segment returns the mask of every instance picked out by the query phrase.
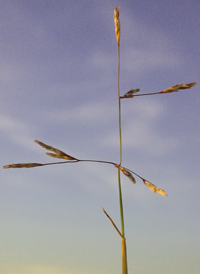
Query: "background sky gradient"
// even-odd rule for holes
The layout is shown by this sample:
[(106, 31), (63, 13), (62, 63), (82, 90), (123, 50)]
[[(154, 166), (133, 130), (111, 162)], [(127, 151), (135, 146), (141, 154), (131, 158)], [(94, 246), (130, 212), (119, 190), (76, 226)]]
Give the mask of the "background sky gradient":
[[(46, 151), (35, 143), (36, 139), (60, 149), (73, 156), (82, 159), (95, 159), (119, 162), (117, 78), (117, 46), (114, 29), (113, 13), (115, 5), (120, 7), (121, 34), (121, 62), (120, 85), (122, 95), (132, 88), (140, 88), (142, 93), (157, 92), (179, 83), (199, 82), (200, 46), (200, 6), (198, 0), (188, 0), (160, 1), (156, 0), (128, 1), (82, 1), (78, 0), (68, 1), (59, 0), (53, 1), (1, 0), (0, 19), (0, 139), (1, 165), (24, 162), (50, 162), (55, 160), (45, 155)], [(153, 193), (136, 177), (137, 182), (134, 186), (126, 177), (122, 175), (122, 189), (124, 201), (125, 231), (127, 240), (129, 273), (141, 274), (184, 274), (200, 272), (200, 218), (199, 214), (200, 202), (200, 164), (200, 98), (198, 85), (189, 90), (183, 90), (176, 93), (155, 96), (137, 97), (127, 100), (122, 100), (122, 122), (123, 166), (129, 168), (167, 192), (168, 197)], [(0, 270), (0, 274), (78, 274), (121, 273), (121, 240), (102, 210), (102, 205), (115, 222), (120, 227), (118, 195), (117, 169), (103, 164), (79, 163), (34, 168), (1, 170), (0, 175)]]

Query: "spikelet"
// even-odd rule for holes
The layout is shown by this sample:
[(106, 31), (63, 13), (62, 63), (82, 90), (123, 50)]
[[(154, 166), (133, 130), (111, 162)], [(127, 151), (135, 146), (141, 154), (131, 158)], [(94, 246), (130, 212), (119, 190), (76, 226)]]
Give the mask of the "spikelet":
[(4, 169), (13, 168), (30, 168), (39, 166), (43, 166), (43, 164), (35, 163), (20, 163), (16, 164), (12, 164), (3, 166)]
[(155, 185), (144, 179), (143, 180), (144, 184), (149, 188), (155, 193), (157, 192), (158, 193), (164, 196), (168, 196), (167, 195), (164, 190), (161, 189), (156, 187)]
[(51, 146), (44, 144), (44, 143), (37, 140), (34, 141), (41, 146), (46, 149), (55, 152), (53, 153), (46, 153), (47, 155), (51, 157), (63, 159), (68, 160), (73, 160), (77, 161), (77, 159), (69, 155), (68, 155), (62, 151)]
[(115, 7), (114, 12), (114, 17), (113, 15), (114, 19), (115, 27), (115, 32), (118, 45), (119, 45), (120, 41), (120, 27), (119, 12), (119, 7)]
[(167, 195), (164, 190), (160, 189), (161, 188), (156, 188), (156, 192), (164, 196), (168, 196)]
[(191, 82), (193, 83), (182, 84), (182, 83), (180, 84), (174, 85), (158, 93), (166, 93), (177, 92), (181, 89), (191, 89), (189, 88), (193, 87), (198, 83), (196, 82)]
[(137, 183), (136, 182), (136, 181), (132, 174), (125, 168), (116, 164), (115, 167), (119, 169), (122, 173), (130, 179), (133, 184)]
[(140, 89), (132, 89), (130, 90), (124, 95), (120, 97), (121, 99), (126, 98), (133, 98), (134, 97), (133, 93), (134, 94), (140, 91)]

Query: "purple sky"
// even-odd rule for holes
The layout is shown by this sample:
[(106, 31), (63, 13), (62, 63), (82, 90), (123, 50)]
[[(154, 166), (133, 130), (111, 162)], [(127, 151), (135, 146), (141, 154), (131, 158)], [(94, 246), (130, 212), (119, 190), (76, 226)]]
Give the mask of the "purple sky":
[[(140, 88), (142, 94), (159, 91), (180, 83), (199, 82), (200, 46), (200, 8), (199, 1), (155, 1), (151, 0), (141, 1), (35, 1), (9, 0), (1, 2), (0, 17), (0, 140), (1, 166), (12, 163), (27, 162), (46, 163), (54, 160), (45, 155), (46, 151), (35, 143), (36, 139), (60, 149), (75, 157), (83, 159), (95, 159), (119, 162), (119, 154), (117, 80), (117, 46), (114, 29), (113, 13), (115, 5), (120, 7), (121, 34), (121, 60), (120, 87), (122, 95), (132, 88)], [(126, 178), (122, 176), (122, 189), (124, 201), (125, 221), (125, 229), (127, 241), (129, 273), (180, 274), (199, 273), (200, 237), (199, 197), (200, 189), (199, 179), (200, 145), (199, 84), (189, 90), (183, 90), (176, 93), (163, 95), (140, 97), (122, 101), (122, 124), (123, 164), (168, 193), (168, 197), (153, 193), (137, 177), (135, 186)], [(117, 234), (102, 211), (102, 205), (120, 228), (118, 197), (117, 170), (110, 166), (88, 163), (79, 163), (27, 169), (17, 169), (1, 170), (0, 177), (1, 194), (0, 199), (1, 218), (0, 223), (0, 267), (4, 274), (50, 274), (121, 273), (121, 242)]]

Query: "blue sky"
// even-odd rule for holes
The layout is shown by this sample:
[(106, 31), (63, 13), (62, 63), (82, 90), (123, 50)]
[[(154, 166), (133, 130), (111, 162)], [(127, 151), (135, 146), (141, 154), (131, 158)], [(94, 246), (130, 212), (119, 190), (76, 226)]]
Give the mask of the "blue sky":
[[(60, 149), (73, 156), (82, 159), (95, 159), (119, 162), (119, 154), (117, 80), (117, 45), (114, 30), (113, 11), (115, 6), (120, 6), (121, 36), (121, 62), (120, 87), (122, 95), (132, 88), (140, 88), (142, 94), (159, 91), (180, 83), (199, 82), (200, 46), (200, 10), (199, 1), (103, 1), (35, 1), (9, 0), (1, 2), (0, 19), (0, 116), (1, 166), (12, 163), (29, 162), (44, 163), (54, 161), (45, 155), (46, 151), (35, 143), (36, 139)], [(126, 178), (122, 176), (122, 187), (125, 217), (125, 230), (127, 242), (129, 273), (179, 274), (200, 273), (200, 236), (199, 198), (200, 124), (199, 107), (200, 101), (199, 84), (191, 89), (163, 95), (140, 97), (122, 101), (122, 124), (123, 164), (168, 193), (168, 197), (153, 193), (138, 178), (135, 186)], [(120, 228), (120, 221), (118, 199), (117, 170), (110, 166), (88, 163), (80, 163), (24, 169), (1, 169), (0, 224), (0, 267), (4, 274), (50, 274), (121, 273), (121, 240), (102, 211), (102, 205)]]

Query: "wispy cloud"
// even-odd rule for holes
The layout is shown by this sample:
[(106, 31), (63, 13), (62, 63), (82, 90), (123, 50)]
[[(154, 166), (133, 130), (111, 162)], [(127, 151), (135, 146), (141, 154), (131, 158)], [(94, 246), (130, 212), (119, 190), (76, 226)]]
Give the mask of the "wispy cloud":
[[(178, 141), (175, 137), (165, 136), (163, 132), (160, 132), (159, 128), (159, 122), (164, 116), (166, 112), (164, 106), (156, 101), (152, 100), (143, 100), (141, 105), (138, 103), (134, 104), (134, 109), (130, 104), (126, 107), (126, 111), (122, 120), (123, 122), (123, 135), (122, 133), (123, 146), (124, 148), (133, 149), (139, 149), (144, 152), (154, 155), (163, 155), (175, 149), (178, 145)], [(117, 148), (119, 145), (119, 139), (115, 131), (114, 133), (111, 129), (110, 133), (106, 133), (102, 139), (102, 145)], [(122, 113), (123, 111), (123, 105), (122, 107)]]
[(105, 104), (97, 102), (84, 103), (83, 101), (83, 104), (78, 106), (73, 106), (72, 108), (64, 110), (55, 110), (53, 113), (48, 111), (47, 112), (43, 112), (43, 117), (44, 117), (48, 120), (55, 123), (61, 123), (61, 124), (65, 123), (70, 124), (76, 126), (82, 125), (82, 124), (91, 126), (95, 124), (100, 124), (104, 123), (106, 124), (112, 121), (113, 118), (117, 109), (113, 105), (108, 103)]
[(28, 125), (28, 123), (27, 123), (16, 118), (17, 119), (4, 115), (0, 115), (0, 129), (3, 136), (4, 134), (4, 138), (9, 140), (12, 144), (18, 145), (32, 151), (35, 150), (35, 146), (33, 146), (34, 134), (33, 136), (34, 131), (33, 126)]
[[(123, 137), (123, 147), (130, 149), (139, 149), (144, 152), (153, 155), (163, 155), (172, 151), (180, 145), (176, 137), (170, 137), (170, 133), (166, 136), (159, 127), (161, 121), (166, 114), (167, 110), (165, 110), (163, 104), (158, 101), (150, 99), (143, 100), (141, 104), (133, 99), (130, 103), (124, 101), (122, 105)], [(60, 110), (52, 112), (44, 112), (42, 116), (50, 123), (61, 125), (65, 124), (65, 128), (73, 126), (79, 130), (83, 126), (92, 132), (95, 125), (95, 136), (96, 140), (100, 146), (114, 148), (118, 149), (119, 144), (119, 140), (117, 132), (117, 107), (112, 103), (107, 103), (105, 104), (97, 102), (98, 103), (88, 103), (80, 105), (80, 106), (65, 110)], [(89, 138), (83, 133), (82, 138)], [(109, 128), (109, 131), (104, 129)], [(104, 130), (102, 133), (102, 126)]]

